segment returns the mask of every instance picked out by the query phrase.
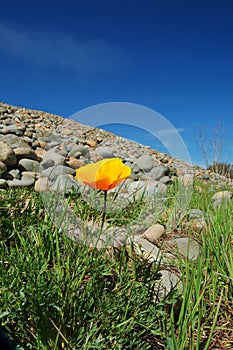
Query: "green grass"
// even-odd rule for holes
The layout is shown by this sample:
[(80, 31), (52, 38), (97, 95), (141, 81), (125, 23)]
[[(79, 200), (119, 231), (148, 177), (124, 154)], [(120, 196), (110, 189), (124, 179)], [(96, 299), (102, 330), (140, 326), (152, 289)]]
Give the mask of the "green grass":
[[(195, 236), (202, 245), (202, 252), (197, 261), (188, 261), (180, 260), (178, 264), (182, 275), (183, 289), (182, 296), (175, 291), (163, 300), (156, 300), (155, 285), (159, 277), (159, 267), (123, 250), (119, 252), (91, 249), (87, 246), (73, 241), (59, 232), (45, 212), (40, 195), (29, 189), (8, 189), (0, 193), (0, 316), (2, 328), (20, 349), (127, 349), (131, 350), (162, 349), (180, 350), (219, 349), (233, 349), (233, 299), (233, 205), (231, 201), (217, 210), (212, 207), (211, 198), (215, 190), (212, 185), (196, 181), (189, 208), (202, 209), (206, 213), (207, 227), (204, 232), (198, 233), (190, 231), (189, 234)], [(110, 225), (115, 225), (138, 217), (143, 204), (137, 202), (116, 215), (110, 214), (105, 217)], [(100, 213), (93, 211), (84, 203), (79, 202), (78, 210), (84, 218), (99, 217)], [(175, 196), (176, 186), (170, 185), (167, 205), (172, 208)], [(161, 215), (156, 220), (166, 225), (166, 216)], [(76, 198), (74, 194), (69, 200), (75, 205)]]

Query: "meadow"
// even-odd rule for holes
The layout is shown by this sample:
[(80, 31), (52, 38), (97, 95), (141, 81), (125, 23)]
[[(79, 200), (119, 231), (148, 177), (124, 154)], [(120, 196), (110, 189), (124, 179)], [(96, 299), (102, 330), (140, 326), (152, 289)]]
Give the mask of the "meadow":
[[(206, 214), (206, 229), (199, 233), (190, 231), (189, 235), (195, 237), (201, 244), (201, 253), (196, 261), (181, 259), (177, 266), (182, 276), (183, 290), (181, 294), (174, 290), (162, 300), (156, 297), (156, 283), (159, 279), (160, 264), (149, 262), (124, 248), (120, 251), (92, 248), (82, 243), (73, 241), (56, 228), (44, 208), (40, 194), (29, 188), (9, 188), (0, 192), (0, 294), (0, 311), (1, 327), (19, 349), (68, 349), (89, 349), (144, 350), (157, 349), (182, 350), (233, 349), (233, 204), (232, 200), (222, 204), (219, 208), (214, 208), (211, 201), (212, 194), (217, 191), (213, 184), (199, 180), (195, 180), (190, 207), (200, 209)], [(131, 217), (137, 216), (140, 206), (135, 205), (130, 212)], [(162, 216), (156, 220), (166, 226), (166, 219)], [(169, 190), (171, 195), (177, 190), (172, 183)], [(89, 208), (84, 206), (81, 211), (88, 212)], [(166, 204), (172, 207), (172, 199)], [(228, 188), (223, 186), (217, 190), (224, 190)], [(122, 215), (130, 215), (125, 211)]]

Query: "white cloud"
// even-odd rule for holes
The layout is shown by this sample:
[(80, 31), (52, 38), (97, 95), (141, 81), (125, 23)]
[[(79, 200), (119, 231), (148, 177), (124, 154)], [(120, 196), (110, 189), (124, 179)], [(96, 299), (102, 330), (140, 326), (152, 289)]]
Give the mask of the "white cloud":
[(120, 48), (101, 39), (94, 38), (89, 40), (79, 40), (73, 35), (66, 32), (52, 30), (48, 31), (36, 28), (28, 30), (24, 28), (18, 28), (14, 25), (12, 26), (0, 24), (0, 50), (13, 57), (19, 59), (42, 66), (64, 68), (83, 73), (98, 72), (111, 72), (128, 65), (129, 56), (127, 52)]
[(158, 136), (164, 137), (174, 135), (174, 134), (183, 132), (186, 129), (182, 128), (173, 128), (175, 127), (167, 129), (161, 130), (160, 130), (156, 132)]

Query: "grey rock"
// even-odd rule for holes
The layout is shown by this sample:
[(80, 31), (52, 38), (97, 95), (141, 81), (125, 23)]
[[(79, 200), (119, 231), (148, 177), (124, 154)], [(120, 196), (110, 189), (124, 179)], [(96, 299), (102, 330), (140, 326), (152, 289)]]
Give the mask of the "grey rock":
[(161, 301), (169, 295), (172, 291), (176, 290), (180, 293), (182, 293), (183, 289), (183, 285), (181, 279), (181, 277), (176, 273), (169, 270), (160, 270), (159, 273), (161, 275), (160, 280), (156, 281), (154, 290), (155, 292), (155, 296), (154, 301), (157, 302)]
[(192, 238), (188, 237), (180, 237), (182, 238), (177, 238), (172, 240), (166, 241), (166, 247), (169, 247), (175, 254), (175, 250), (177, 250), (177, 252), (181, 254), (186, 258), (190, 259), (191, 260), (196, 260), (198, 257), (200, 253), (200, 245), (197, 241)]
[(7, 181), (4, 179), (0, 179), (0, 189), (3, 189), (7, 187)]
[(74, 180), (72, 176), (68, 174), (69, 175), (59, 175), (49, 189), (51, 191), (53, 191), (61, 193), (68, 193), (72, 191), (76, 188), (78, 189), (78, 183)]
[(129, 244), (133, 238), (132, 244), (133, 242), (133, 246), (137, 254), (142, 256), (147, 259), (148, 259), (149, 262), (153, 262), (157, 261), (158, 263), (162, 257), (161, 252), (159, 248), (142, 237), (140, 236), (134, 236), (131, 240), (131, 238), (126, 242)]
[(103, 158), (113, 158), (115, 157), (114, 150), (112, 148), (108, 147), (98, 147), (97, 149), (96, 147), (95, 153)]
[(140, 157), (135, 161), (139, 168), (144, 171), (147, 172), (148, 172), (152, 169), (153, 165), (151, 157), (148, 155), (144, 155)]
[(17, 148), (31, 148), (28, 144), (28, 143), (24, 141), (21, 137), (11, 134), (7, 135), (3, 135), (5, 136), (0, 135), (0, 141), (6, 142), (12, 149)]
[(61, 165), (56, 165), (58, 166), (54, 166), (41, 171), (40, 176), (43, 177), (47, 177), (50, 181), (54, 181), (59, 175), (64, 175), (69, 174), (73, 175), (75, 174), (75, 170), (69, 167)]
[(230, 200), (232, 197), (233, 199), (233, 192), (229, 191), (220, 191), (216, 193), (212, 196), (212, 200), (214, 201), (219, 199)]
[(197, 219), (204, 218), (204, 212), (202, 210), (198, 209), (191, 209), (189, 213), (189, 218), (192, 219)]
[(6, 142), (1, 142), (0, 140), (0, 161), (4, 163), (7, 166), (13, 166), (17, 163), (17, 159), (15, 154), (13, 150)]
[(199, 233), (203, 231), (206, 227), (207, 226), (206, 221), (204, 217), (205, 216), (197, 218), (196, 218), (192, 220), (186, 224), (186, 227), (190, 227), (192, 230), (192, 231), (199, 232)]
[(153, 168), (148, 174), (148, 176), (155, 180), (160, 180), (162, 177), (167, 176), (168, 176), (170, 172), (170, 168), (166, 166), (162, 165), (158, 165), (154, 167)]
[(18, 187), (20, 186), (24, 187), (28, 187), (33, 185), (35, 181), (35, 179), (34, 179), (30, 176), (24, 176), (26, 177), (21, 177), (23, 178), (19, 180), (19, 179), (8, 180), (8, 186), (11, 187)]
[(48, 146), (50, 150), (51, 149), (55, 147), (59, 146), (60, 143), (57, 141), (50, 141), (52, 142), (48, 142)]
[(3, 135), (10, 134), (22, 135), (22, 130), (21, 130), (15, 125), (9, 125), (5, 127), (1, 130), (1, 131)]
[(210, 178), (209, 174), (204, 174), (202, 177), (203, 180), (209, 180)]
[(65, 160), (65, 156), (59, 153), (55, 149), (51, 149), (43, 154), (43, 160), (41, 164), (42, 168), (43, 166), (44, 162), (50, 160), (48, 161), (53, 161), (53, 164), (56, 165), (60, 165), (64, 164)]
[(166, 193), (167, 189), (166, 185), (163, 184), (158, 182), (158, 181), (151, 180), (145, 181), (140, 180), (138, 181), (130, 182), (127, 187), (127, 192), (132, 195), (133, 193), (135, 197), (135, 198), (139, 197), (143, 195), (148, 196), (152, 196), (159, 193)]
[(19, 147), (14, 149), (14, 153), (15, 153), (18, 159), (26, 158), (34, 160), (38, 160), (38, 158), (34, 151), (31, 149), (27, 147), (26, 148)]
[(19, 162), (19, 166), (20, 166), (27, 171), (30, 171), (39, 172), (39, 169), (40, 163), (36, 161), (31, 159), (28, 159), (24, 158), (26, 159), (21, 159)]
[(11, 176), (12, 175), (13, 178), (19, 179), (20, 177), (20, 173), (19, 169), (13, 169), (8, 172)]
[(5, 173), (7, 171), (7, 167), (1, 160), (0, 162), (0, 176), (1, 178), (1, 174)]
[[(55, 165), (55, 164), (54, 160), (50, 159), (46, 159), (44, 160), (40, 163), (40, 167), (41, 171), (45, 169), (49, 168)], [(63, 163), (64, 162), (60, 163), (63, 164)]]
[(88, 147), (87, 147), (80, 145), (77, 145), (73, 146), (68, 154), (69, 157), (79, 158), (82, 154), (83, 157), (90, 158), (90, 153)]
[(166, 185), (166, 184), (174, 182), (173, 181), (169, 176), (165, 176), (163, 177), (159, 180), (159, 181), (164, 184)]
[(193, 186), (193, 176), (194, 175), (190, 174), (186, 173), (188, 174), (181, 175), (178, 177), (179, 185), (180, 186), (187, 187), (185, 188)]

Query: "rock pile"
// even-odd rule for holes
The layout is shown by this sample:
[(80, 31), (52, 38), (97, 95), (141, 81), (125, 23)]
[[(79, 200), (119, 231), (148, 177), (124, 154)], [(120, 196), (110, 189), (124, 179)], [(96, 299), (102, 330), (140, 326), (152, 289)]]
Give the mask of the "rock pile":
[[(137, 143), (114, 135), (106, 131), (81, 124), (71, 120), (47, 113), (11, 106), (0, 102), (0, 189), (19, 186), (33, 186), (36, 191), (41, 193), (49, 210), (51, 210), (50, 200), (56, 198), (56, 206), (57, 220), (59, 221), (61, 214), (69, 218), (69, 224), (62, 222), (61, 226), (73, 239), (80, 239), (81, 233), (83, 229), (71, 209), (67, 209), (63, 194), (75, 188), (82, 194), (84, 190), (74, 178), (75, 170), (85, 164), (105, 158), (120, 157), (126, 165), (131, 166), (132, 172), (122, 188), (119, 199), (125, 203), (135, 199), (135, 193), (139, 196), (143, 193), (149, 198), (156, 194), (156, 207), (160, 208), (166, 198), (167, 184), (179, 177), (184, 203), (186, 199), (184, 193), (190, 193), (193, 176), (201, 177), (205, 180), (222, 182), (227, 183), (228, 179), (212, 174), (199, 167), (194, 167), (180, 160)], [(105, 235), (100, 237), (98, 244), (103, 247), (107, 244), (120, 246), (132, 242), (136, 251), (154, 262), (160, 259), (167, 261), (175, 256), (170, 251), (177, 251), (184, 256), (193, 259), (197, 258), (201, 247), (197, 242), (186, 237), (174, 237), (168, 243), (169, 251), (163, 253), (156, 243), (164, 234), (165, 229), (160, 225), (156, 224), (150, 208), (149, 212), (144, 213), (145, 218), (139, 218), (140, 224), (136, 223), (130, 228), (114, 228), (106, 229)], [(199, 232), (205, 225), (205, 219), (203, 213), (195, 209), (189, 216), (195, 223)], [(218, 206), (224, 198), (228, 200), (232, 197), (232, 192), (213, 195), (214, 206)], [(86, 228), (90, 238), (98, 236), (97, 229), (89, 224)], [(169, 272), (169, 279), (180, 284), (177, 274)], [(169, 289), (169, 284), (164, 271), (165, 289)], [(129, 237), (129, 230), (133, 234)]]

